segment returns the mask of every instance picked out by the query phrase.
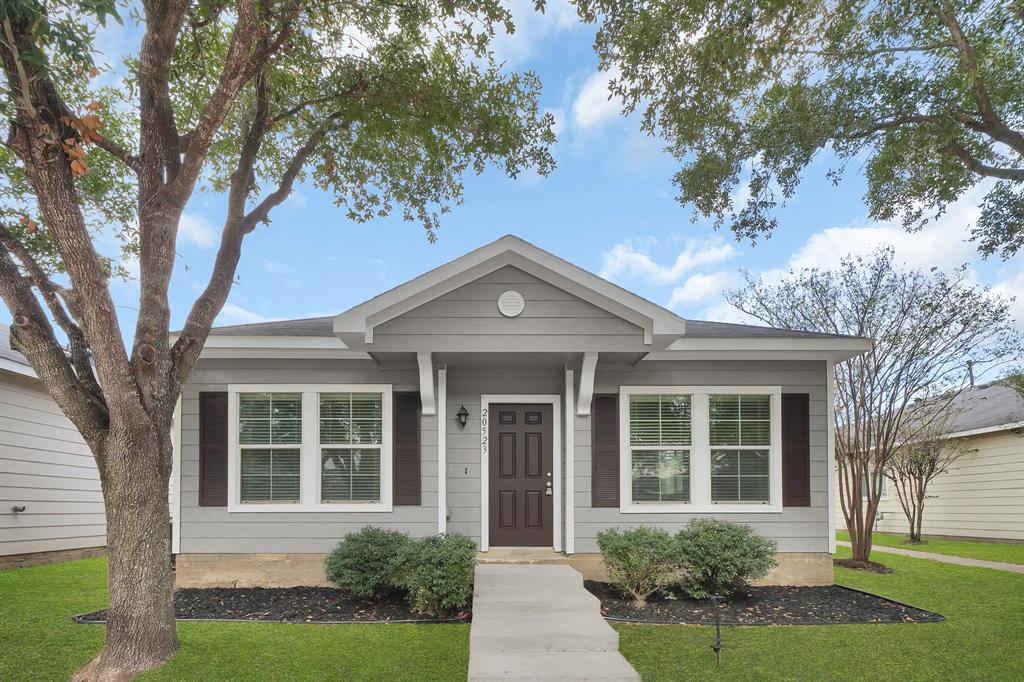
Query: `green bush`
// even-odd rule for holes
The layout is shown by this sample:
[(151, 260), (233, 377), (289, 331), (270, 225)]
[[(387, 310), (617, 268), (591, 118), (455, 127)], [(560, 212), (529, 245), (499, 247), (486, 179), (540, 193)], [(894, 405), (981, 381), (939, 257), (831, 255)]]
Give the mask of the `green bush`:
[(775, 558), (776, 542), (755, 534), (748, 526), (711, 519), (700, 519), (692, 522), (676, 536), (679, 559), (687, 578), (683, 585), (684, 590), (692, 597), (702, 599), (714, 594), (728, 596), (751, 580), (763, 578), (777, 565)]
[(467, 604), (471, 595), (476, 553), (476, 545), (472, 539), (461, 535), (444, 535), (424, 538), (410, 543), (406, 549), (401, 572), (401, 584), (407, 589), (411, 608), (415, 612), (440, 618), (450, 610), (463, 607)]
[(642, 609), (650, 595), (675, 581), (678, 574), (678, 560), (676, 544), (667, 532), (653, 528), (642, 527), (624, 531), (613, 529), (598, 533), (597, 541), (612, 584), (634, 598), (633, 607)]
[(357, 596), (375, 597), (401, 586), (399, 570), (407, 549), (412, 541), (405, 533), (368, 526), (356, 532), (347, 534), (325, 561), (325, 568), (328, 580), (339, 587), (350, 591)]

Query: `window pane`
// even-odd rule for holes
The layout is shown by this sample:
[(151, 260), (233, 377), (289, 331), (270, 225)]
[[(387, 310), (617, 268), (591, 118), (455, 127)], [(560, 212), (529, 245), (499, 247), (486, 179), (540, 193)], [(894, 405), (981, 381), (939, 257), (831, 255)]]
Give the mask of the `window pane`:
[(732, 421), (718, 421), (714, 420), (710, 422), (710, 441), (711, 445), (739, 445), (739, 426), (738, 422)]
[(768, 476), (743, 476), (740, 480), (740, 501), (747, 502), (769, 502), (769, 480)]
[(241, 452), (241, 494), (240, 498), (242, 502), (295, 502), (299, 501), (300, 461), (299, 450), (263, 449), (246, 449)]
[(740, 444), (745, 445), (770, 445), (770, 428), (771, 426), (769, 421), (742, 421), (740, 426), (741, 430), (741, 435)]
[(711, 450), (711, 464), (712, 502), (758, 502), (765, 503), (770, 501), (769, 482), (769, 450)]
[(767, 450), (745, 450), (739, 452), (740, 472), (741, 476), (755, 475), (766, 476), (769, 474), (769, 455)]
[(713, 395), (709, 397), (709, 431), (711, 445), (770, 445), (771, 433), (770, 396), (766, 395)]
[(739, 464), (737, 451), (725, 450), (713, 450), (711, 456), (711, 472), (713, 476), (737, 476), (739, 473)]
[(383, 396), (379, 393), (331, 393), (320, 395), (320, 439), (323, 444), (381, 444), (383, 429)]
[(689, 502), (689, 452), (684, 450), (662, 450), (658, 451), (634, 450), (632, 454), (632, 498), (634, 502)]
[(736, 476), (724, 477), (712, 476), (711, 483), (711, 489), (712, 501), (717, 502), (733, 502), (738, 501), (738, 488), (739, 480)]
[(710, 419), (715, 420), (737, 420), (739, 417), (739, 395), (711, 395), (709, 398), (709, 409)]
[(321, 502), (381, 501), (381, 453), (379, 449), (323, 449), (321, 460)]
[(244, 393), (239, 395), (239, 443), (260, 445), (273, 444), (301, 444), (301, 393)]
[(691, 445), (692, 435), (691, 397), (687, 395), (631, 395), (630, 400), (630, 442), (634, 445)]

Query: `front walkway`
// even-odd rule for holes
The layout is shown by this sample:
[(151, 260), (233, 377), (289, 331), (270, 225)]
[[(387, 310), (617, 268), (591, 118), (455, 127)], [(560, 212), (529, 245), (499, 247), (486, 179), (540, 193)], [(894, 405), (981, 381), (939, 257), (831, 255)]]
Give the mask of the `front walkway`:
[[(981, 567), (1024, 574), (1024, 565), (976, 559), (892, 547), (873, 545), (872, 551), (896, 554), (914, 558), (931, 560), (972, 567)], [(844, 541), (837, 541), (837, 545), (849, 548), (851, 543)]]
[(470, 634), (469, 681), (476, 682), (495, 680), (593, 680), (633, 682), (641, 678), (618, 651), (618, 633), (601, 617), (599, 600), (584, 589), (582, 575), (570, 567), (562, 565), (478, 564), (475, 573), (473, 619)]

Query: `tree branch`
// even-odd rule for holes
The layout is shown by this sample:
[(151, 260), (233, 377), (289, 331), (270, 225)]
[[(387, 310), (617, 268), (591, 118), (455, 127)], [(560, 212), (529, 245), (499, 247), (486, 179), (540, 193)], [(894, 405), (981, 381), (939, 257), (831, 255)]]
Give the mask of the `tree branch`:
[(955, 46), (952, 42), (946, 41), (924, 45), (896, 46), (885, 46), (862, 51), (852, 50), (799, 50), (798, 54), (817, 56), (835, 57), (856, 56), (863, 56), (867, 57), (885, 54), (915, 52), (927, 52), (947, 48), (954, 48)]
[(1024, 169), (1010, 168), (993, 166), (985, 164), (972, 155), (969, 151), (956, 141), (951, 141), (946, 145), (945, 150), (959, 159), (967, 169), (979, 175), (1019, 182), (1024, 182)]

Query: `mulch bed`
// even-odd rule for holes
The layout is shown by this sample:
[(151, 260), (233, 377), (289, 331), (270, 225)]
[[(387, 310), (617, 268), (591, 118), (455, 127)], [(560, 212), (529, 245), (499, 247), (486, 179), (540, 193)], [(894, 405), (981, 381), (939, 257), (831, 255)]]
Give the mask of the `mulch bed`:
[[(289, 588), (184, 588), (175, 590), (174, 599), (177, 620), (230, 620), (302, 623), (335, 623), (412, 622), (417, 623), (464, 622), (469, 620), (469, 609), (455, 613), (446, 619), (436, 619), (413, 613), (402, 595), (397, 593), (375, 601), (355, 596), (345, 591), (328, 587), (293, 587)], [(106, 609), (76, 617), (79, 623), (105, 623)]]
[[(839, 586), (816, 587), (749, 587), (724, 602), (721, 608), (721, 625), (740, 626), (771, 625), (811, 625), (934, 622), (944, 620), (943, 616), (871, 594)], [(644, 623), (677, 623), (711, 625), (715, 623), (714, 605), (708, 600), (693, 600), (673, 588), (652, 596), (644, 609), (634, 609), (629, 598), (625, 597), (608, 583), (585, 580), (585, 587), (601, 601), (602, 614), (610, 620)]]

